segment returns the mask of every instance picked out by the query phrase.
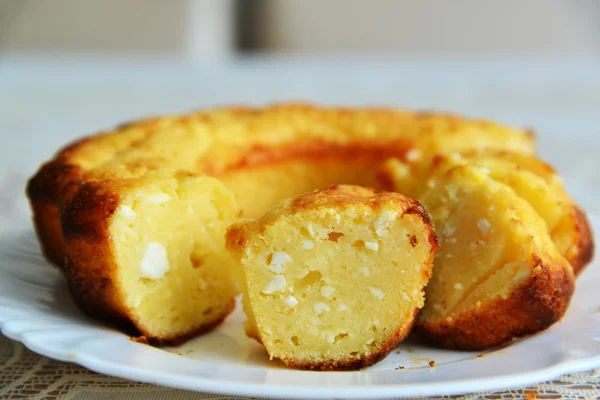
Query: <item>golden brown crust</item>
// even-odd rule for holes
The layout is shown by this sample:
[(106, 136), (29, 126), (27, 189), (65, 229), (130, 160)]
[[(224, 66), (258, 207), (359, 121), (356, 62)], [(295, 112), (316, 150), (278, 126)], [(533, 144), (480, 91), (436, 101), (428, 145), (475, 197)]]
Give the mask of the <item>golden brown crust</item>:
[[(390, 202), (396, 203), (403, 211), (402, 215), (411, 214), (417, 215), (430, 228), (428, 238), (433, 254), (437, 253), (440, 247), (437, 236), (431, 226), (430, 216), (420, 202), (396, 192), (377, 191), (372, 188), (353, 185), (332, 185), (323, 189), (301, 195), (281, 205), (287, 213), (296, 213), (303, 210), (324, 207), (331, 207), (340, 208), (349, 203), (363, 203), (375, 208)], [(226, 248), (236, 254), (240, 254), (250, 238), (249, 233), (258, 228), (264, 230), (268, 224), (265, 220), (271, 218), (268, 213), (262, 220), (230, 225), (226, 235)]]
[(108, 231), (109, 219), (118, 207), (118, 196), (111, 191), (109, 187), (101, 182), (92, 181), (82, 184), (64, 204), (61, 221), (62, 229), (66, 245), (65, 272), (70, 292), (77, 306), (87, 314), (96, 317), (109, 321), (123, 327), (131, 323), (124, 308), (122, 299), (118, 296), (114, 281), (115, 271), (115, 264), (113, 251)]
[(242, 250), (246, 245), (249, 239), (249, 237), (245, 233), (248, 228), (248, 224), (251, 224), (251, 221), (247, 223), (233, 224), (228, 229), (226, 235), (225, 247), (231, 252), (238, 255), (241, 255)]
[[(374, 200), (377, 193), (373, 188), (350, 185), (332, 185), (321, 190), (304, 194), (297, 197), (291, 202), (290, 213), (297, 213), (303, 210), (328, 206), (338, 208), (350, 203), (364, 203), (375, 204), (370, 200)], [(395, 193), (389, 193), (388, 199), (400, 199), (402, 203), (410, 200), (402, 195), (395, 196)], [(377, 196), (376, 204), (383, 202), (383, 196)]]
[(27, 183), (26, 192), (31, 204), (36, 231), (45, 257), (54, 264), (62, 268), (64, 264), (65, 253), (64, 248), (64, 243), (60, 221), (59, 210), (62, 192), (66, 182), (80, 176), (80, 168), (67, 163), (64, 157), (58, 156), (54, 161), (44, 164), (36, 174)]
[(575, 274), (578, 275), (593, 258), (594, 252), (593, 233), (589, 221), (585, 212), (578, 207), (576, 207), (575, 216), (575, 223), (578, 234), (578, 240), (572, 252), (566, 255), (573, 268)]
[(346, 370), (355, 370), (367, 367), (376, 363), (383, 359), (397, 347), (408, 335), (411, 331), (420, 312), (420, 309), (416, 308), (413, 315), (411, 322), (405, 326), (400, 328), (389, 337), (378, 349), (367, 356), (359, 358), (354, 357), (350, 357), (346, 359), (341, 359), (331, 360), (324, 362), (319, 362), (301, 361), (289, 358), (282, 358), (281, 361), (287, 366), (299, 369), (310, 370), (330, 371), (335, 370), (341, 371)]
[(501, 345), (506, 343), (513, 339), (529, 335), (545, 329), (561, 319), (565, 314), (575, 288), (574, 277), (570, 268), (563, 265), (550, 266), (544, 265), (539, 258), (534, 258), (534, 265), (531, 276), (528, 280), (505, 299), (498, 299), (484, 304), (479, 308), (462, 314), (452, 319), (440, 323), (424, 322), (418, 321), (415, 330), (417, 334), (438, 346), (464, 350), (479, 350)]
[[(376, 208), (388, 202), (395, 202), (403, 211), (403, 215), (408, 214), (412, 214), (416, 215), (422, 219), (426, 225), (431, 226), (430, 216), (419, 201), (395, 192), (377, 191), (372, 188), (353, 185), (333, 185), (316, 192), (309, 193), (299, 196), (292, 201), (290, 213), (296, 213), (305, 209), (316, 208), (324, 206), (341, 207), (349, 203), (364, 203)], [(431, 229), (434, 236), (430, 241), (434, 248), (438, 248), (437, 238)]]

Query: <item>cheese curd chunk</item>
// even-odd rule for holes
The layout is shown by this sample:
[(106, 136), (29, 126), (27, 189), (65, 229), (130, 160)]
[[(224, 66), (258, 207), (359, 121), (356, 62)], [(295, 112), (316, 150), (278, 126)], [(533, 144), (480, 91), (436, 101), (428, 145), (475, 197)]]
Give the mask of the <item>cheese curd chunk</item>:
[(474, 350), (500, 345), (515, 338), (541, 331), (562, 318), (568, 307), (574, 288), (574, 276), (570, 264), (560, 253), (551, 239), (545, 222), (528, 202), (523, 199), (509, 186), (493, 179), (481, 168), (469, 166), (455, 166), (429, 182), (429, 188), (420, 199), (429, 212), (442, 247), (434, 263), (433, 276), (426, 289), (426, 302), (417, 324), (418, 332), (436, 344), (446, 347)]
[(240, 262), (243, 269), (242, 286), (244, 308), (248, 317), (246, 333), (264, 345), (271, 358), (277, 358), (287, 365), (299, 368), (327, 370), (360, 368), (373, 364), (387, 355), (409, 332), (424, 302), (424, 288), (430, 277), (433, 260), (438, 250), (437, 238), (429, 222), (429, 217), (418, 202), (396, 193), (377, 193), (361, 187), (341, 185), (306, 194), (279, 204), (260, 219), (231, 227), (227, 235), (227, 247)]
[[(234, 307), (235, 285), (229, 270), (231, 261), (227, 253), (223, 251), (225, 229), (235, 219), (236, 205), (232, 195), (215, 178), (187, 176), (183, 173), (167, 178), (156, 176), (124, 186), (116, 187), (107, 182), (86, 184), (65, 204), (69, 217), (63, 219), (64, 235), (69, 239), (66, 266), (76, 279), (69, 280), (71, 292), (83, 310), (94, 315), (102, 315), (125, 326), (132, 326), (152, 344), (173, 344), (212, 328), (225, 318)], [(100, 215), (103, 223), (92, 226), (87, 222)]]

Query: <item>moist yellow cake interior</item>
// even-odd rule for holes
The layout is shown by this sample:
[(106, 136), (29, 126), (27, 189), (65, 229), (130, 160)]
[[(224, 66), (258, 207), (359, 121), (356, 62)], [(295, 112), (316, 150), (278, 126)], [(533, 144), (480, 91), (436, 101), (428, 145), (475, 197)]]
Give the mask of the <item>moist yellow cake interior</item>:
[(462, 162), (481, 167), (492, 179), (510, 186), (516, 194), (528, 202), (546, 223), (547, 229), (559, 252), (566, 256), (571, 248), (576, 245), (578, 234), (575, 224), (575, 209), (572, 201), (566, 193), (559, 176), (551, 170), (542, 162), (532, 157), (512, 156), (484, 156), (468, 157)]
[(427, 303), (421, 315), (421, 320), (430, 322), (451, 319), (461, 314), (480, 307), (495, 299), (505, 299), (529, 277), (533, 268), (539, 263), (552, 259), (562, 260), (564, 265), (568, 265), (558, 252), (548, 234), (546, 225), (529, 203), (518, 196), (513, 189), (490, 178), (485, 170), (475, 167), (457, 166), (429, 182), (430, 187), (420, 199), (430, 214), (442, 248), (435, 261), (433, 275), (426, 292)]
[[(265, 229), (250, 237), (241, 258), (245, 273), (245, 310), (249, 317), (246, 327), (248, 334), (262, 341), (272, 358), (292, 358), (297, 363), (363, 357), (379, 347), (401, 326), (412, 323), (415, 311), (424, 305), (422, 289), (430, 272), (420, 270), (430, 259), (431, 245), (425, 231), (418, 229), (424, 225), (418, 216), (408, 214), (397, 220), (398, 209), (391, 205), (381, 207), (376, 213), (364, 205), (352, 205), (338, 210), (329, 208), (309, 209), (268, 222)], [(267, 219), (278, 213), (273, 211)]]
[(218, 321), (232, 308), (236, 289), (229, 272), (232, 262), (227, 253), (223, 252), (225, 229), (235, 220), (237, 208), (235, 200), (228, 190), (216, 179), (207, 177), (191, 177), (181, 175), (167, 178), (155, 178), (141, 186), (134, 186), (127, 191), (111, 221), (111, 238), (118, 264), (127, 267), (117, 269), (117, 281), (132, 319), (147, 332), (160, 337), (168, 337), (179, 332), (202, 327)]

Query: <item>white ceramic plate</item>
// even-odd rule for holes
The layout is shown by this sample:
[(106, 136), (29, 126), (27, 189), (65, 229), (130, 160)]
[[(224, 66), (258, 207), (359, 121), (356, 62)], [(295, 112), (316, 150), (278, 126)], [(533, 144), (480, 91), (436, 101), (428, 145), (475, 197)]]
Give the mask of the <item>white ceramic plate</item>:
[[(317, 372), (292, 370), (270, 361), (262, 347), (244, 336), (241, 324), (244, 318), (239, 308), (216, 330), (176, 348), (160, 349), (133, 342), (126, 335), (82, 315), (71, 302), (60, 273), (42, 259), (33, 232), (0, 235), (0, 326), (5, 336), (22, 342), (33, 351), (52, 358), (77, 363), (97, 372), (133, 380), (198, 391), (247, 396), (293, 398), (376, 398), (457, 394), (501, 389), (526, 385), (553, 378), (561, 374), (600, 367), (600, 267), (598, 260), (589, 265), (579, 279), (575, 296), (565, 319), (547, 331), (514, 343), (508, 347), (483, 354), (432, 349), (412, 340), (405, 342), (383, 361), (372, 367), (357, 372)], [(596, 232), (600, 232), (600, 218), (592, 217)], [(429, 361), (435, 361), (435, 367), (429, 367)]]

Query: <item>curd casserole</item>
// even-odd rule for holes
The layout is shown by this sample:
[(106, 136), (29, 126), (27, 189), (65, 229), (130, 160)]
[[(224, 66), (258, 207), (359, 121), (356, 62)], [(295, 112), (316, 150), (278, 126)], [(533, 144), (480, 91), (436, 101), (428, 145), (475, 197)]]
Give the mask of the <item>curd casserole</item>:
[[(567, 194), (557, 173), (535, 156), (535, 140), (531, 131), (450, 115), (379, 109), (348, 109), (288, 104), (262, 108), (232, 107), (137, 121), (88, 137), (63, 148), (31, 178), (26, 189), (44, 256), (62, 270), (75, 304), (88, 315), (107, 321), (133, 335), (142, 336), (151, 344), (176, 344), (216, 326), (232, 311), (237, 290), (247, 293), (248, 333), (263, 342), (270, 354), (293, 366), (308, 368), (357, 368), (376, 361), (406, 335), (422, 302), (430, 258), (437, 250), (427, 217), (428, 212), (442, 248), (433, 262), (433, 275), (426, 290), (424, 310), (416, 325), (420, 335), (440, 345), (458, 348), (484, 348), (544, 329), (564, 316), (574, 288), (573, 277), (592, 259), (592, 234), (585, 214)], [(230, 245), (235, 257), (225, 247), (228, 228)], [(245, 229), (235, 224), (254, 219)], [(376, 192), (355, 186), (375, 187)], [(257, 239), (262, 228), (264, 241)]]

